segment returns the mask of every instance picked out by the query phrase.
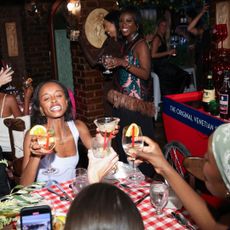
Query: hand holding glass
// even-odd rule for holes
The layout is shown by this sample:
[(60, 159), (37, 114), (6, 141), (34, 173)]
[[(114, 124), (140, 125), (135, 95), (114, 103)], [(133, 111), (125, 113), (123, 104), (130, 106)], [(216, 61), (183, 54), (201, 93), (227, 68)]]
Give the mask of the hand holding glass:
[[(53, 159), (54, 155), (53, 157), (52, 150), (54, 149), (55, 145), (55, 134), (53, 129), (48, 129), (46, 133), (47, 134), (33, 135), (32, 139), (36, 140), (37, 144), (39, 145), (40, 149), (38, 149), (38, 151), (44, 154), (46, 154), (48, 164), (47, 169), (43, 171), (43, 174), (48, 176), (52, 174), (57, 173), (58, 170), (56, 168), (52, 167), (51, 163)], [(45, 127), (44, 129), (46, 130)]]
[(104, 55), (103, 55), (101, 60), (103, 65), (105, 69), (106, 70), (102, 73), (105, 74), (112, 74), (112, 71), (110, 69), (109, 70), (107, 66), (108, 64), (112, 59), (112, 55), (106, 55), (108, 54)]
[[(125, 152), (131, 158), (133, 169), (132, 173), (129, 174), (127, 179), (131, 182), (137, 183), (143, 180), (144, 180), (144, 176), (141, 172), (137, 170), (135, 163), (135, 156), (137, 151), (141, 151), (144, 145), (143, 141), (142, 140), (138, 140), (138, 141), (135, 139), (134, 135), (130, 135), (127, 136), (127, 131), (129, 127), (130, 126), (127, 126), (123, 128), (122, 137), (122, 145)], [(142, 132), (140, 127), (137, 128), (139, 128), (139, 132), (138, 135), (135, 135), (136, 136), (142, 136)]]

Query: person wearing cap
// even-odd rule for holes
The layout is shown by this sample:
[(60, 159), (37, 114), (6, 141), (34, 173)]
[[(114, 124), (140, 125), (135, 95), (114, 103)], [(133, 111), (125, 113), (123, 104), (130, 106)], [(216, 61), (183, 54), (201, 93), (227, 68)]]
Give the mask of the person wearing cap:
[[(213, 217), (205, 202), (187, 183), (176, 171), (165, 158), (158, 144), (149, 138), (145, 136), (144, 137), (140, 137), (146, 144), (142, 151), (137, 153), (137, 161), (147, 161), (153, 165), (157, 173), (163, 176), (169, 184), (183, 204), (185, 208), (190, 214), (192, 218), (199, 228), (210, 230), (229, 229), (230, 225), (229, 210), (225, 211), (225, 214), (217, 220)], [(207, 151), (204, 157), (205, 161), (203, 166), (204, 182), (208, 190), (214, 195), (222, 199), (226, 205), (230, 199), (230, 123), (219, 126), (209, 138)]]

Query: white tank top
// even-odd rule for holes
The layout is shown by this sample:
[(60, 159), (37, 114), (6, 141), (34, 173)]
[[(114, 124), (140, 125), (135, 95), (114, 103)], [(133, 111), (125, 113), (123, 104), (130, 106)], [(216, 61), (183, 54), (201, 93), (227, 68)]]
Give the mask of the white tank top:
[(39, 182), (48, 180), (48, 175), (44, 175), (43, 172), (48, 168), (49, 164), (49, 160), (51, 159), (52, 164), (51, 162), (52, 167), (56, 168), (57, 172), (53, 174), (49, 175), (51, 180), (55, 180), (59, 182), (63, 182), (74, 178), (75, 176), (75, 169), (77, 165), (79, 160), (78, 145), (79, 136), (79, 132), (76, 126), (75, 125), (74, 121), (68, 121), (67, 123), (70, 129), (74, 139), (76, 148), (76, 154), (72, 156), (68, 157), (59, 157), (57, 154), (53, 153), (44, 157), (40, 162), (36, 181), (40, 181)]

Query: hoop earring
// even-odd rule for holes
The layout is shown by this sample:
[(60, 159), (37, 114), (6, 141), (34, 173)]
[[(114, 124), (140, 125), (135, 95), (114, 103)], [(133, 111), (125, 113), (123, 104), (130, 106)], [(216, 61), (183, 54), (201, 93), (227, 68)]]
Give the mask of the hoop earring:
[(40, 108), (40, 112), (42, 116), (46, 116), (45, 115), (43, 111), (42, 108)]
[(226, 200), (227, 199), (230, 199), (230, 191), (227, 191), (225, 195)]

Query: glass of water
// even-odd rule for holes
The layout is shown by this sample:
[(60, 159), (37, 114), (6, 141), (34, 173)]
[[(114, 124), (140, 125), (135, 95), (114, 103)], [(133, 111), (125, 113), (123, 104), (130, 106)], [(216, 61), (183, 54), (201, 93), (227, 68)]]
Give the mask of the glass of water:
[(152, 205), (155, 207), (157, 216), (158, 215), (161, 215), (162, 213), (163, 208), (165, 207), (168, 201), (169, 192), (169, 188), (167, 184), (162, 181), (153, 181), (150, 186), (150, 197)]
[(76, 177), (72, 185), (72, 188), (75, 194), (77, 194), (85, 187), (89, 184), (88, 179), (87, 169), (83, 168), (77, 168), (76, 171)]

